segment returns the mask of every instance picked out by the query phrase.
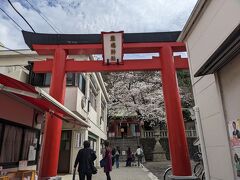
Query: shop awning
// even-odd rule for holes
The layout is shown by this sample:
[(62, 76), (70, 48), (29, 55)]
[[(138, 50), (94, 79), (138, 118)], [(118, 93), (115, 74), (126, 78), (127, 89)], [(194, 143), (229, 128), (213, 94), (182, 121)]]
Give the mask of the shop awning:
[(51, 96), (40, 88), (39, 87), (35, 87), (25, 83), (19, 81), (4, 75), (0, 73), (0, 91), (3, 91), (7, 93), (10, 93), (37, 107), (46, 112), (52, 113), (54, 115), (59, 117), (59, 113), (63, 115), (62, 119), (68, 122), (83, 126), (84, 127), (90, 127), (90, 125), (85, 121), (56, 100)]

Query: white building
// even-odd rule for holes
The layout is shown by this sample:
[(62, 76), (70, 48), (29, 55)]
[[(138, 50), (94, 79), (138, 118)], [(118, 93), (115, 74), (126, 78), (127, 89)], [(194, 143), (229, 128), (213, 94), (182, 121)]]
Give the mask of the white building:
[(178, 40), (186, 42), (190, 66), (191, 77), (193, 88), (194, 97), (196, 105), (197, 119), (197, 124), (200, 137), (201, 147), (203, 154), (205, 170), (207, 179), (216, 180), (229, 180), (240, 179), (240, 168), (239, 164), (240, 150), (239, 136), (233, 128), (233, 120), (236, 124), (238, 130), (240, 127), (240, 55), (240, 2), (237, 0), (199, 0), (196, 5), (180, 36)]
[[(65, 100), (65, 106), (82, 119), (90, 124), (91, 127), (87, 129), (78, 126), (74, 124), (63, 121), (61, 142), (58, 171), (61, 173), (72, 173), (74, 163), (78, 150), (83, 147), (83, 141), (89, 139), (91, 146), (96, 152), (97, 156), (96, 164), (98, 167), (101, 157), (100, 153), (103, 141), (107, 139), (106, 131), (107, 121), (107, 107), (108, 95), (105, 88), (103, 80), (100, 73), (69, 73), (67, 76), (67, 84)], [(31, 61), (41, 60), (47, 57), (38, 56), (35, 52), (28, 50), (19, 50), (18, 53), (6, 50), (0, 50), (0, 73), (1, 73), (23, 82), (38, 86), (48, 92), (50, 83), (51, 74), (34, 74), (31, 70), (24, 68)], [(74, 59), (91, 59), (87, 56), (78, 56)], [(40, 128), (40, 124), (35, 124), (36, 127)]]

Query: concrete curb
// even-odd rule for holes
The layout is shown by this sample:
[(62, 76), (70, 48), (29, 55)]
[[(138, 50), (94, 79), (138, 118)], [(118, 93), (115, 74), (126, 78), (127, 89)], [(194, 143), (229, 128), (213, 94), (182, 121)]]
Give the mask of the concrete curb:
[(151, 172), (143, 165), (142, 166), (142, 170), (146, 172), (150, 172), (148, 173), (148, 177), (152, 180), (158, 180), (160, 179)]

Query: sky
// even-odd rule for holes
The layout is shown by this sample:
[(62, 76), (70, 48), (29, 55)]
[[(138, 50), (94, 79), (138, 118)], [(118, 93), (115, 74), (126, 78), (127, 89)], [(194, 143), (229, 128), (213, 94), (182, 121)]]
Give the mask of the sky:
[[(28, 3), (28, 1), (45, 17), (46, 17), (59, 33), (70, 34), (87, 34), (95, 33), (99, 34), (103, 31), (123, 31), (128, 33), (131, 32), (152, 32), (175, 31), (181, 31), (185, 24), (197, 0), (10, 0), (13, 4), (32, 26), (37, 33), (56, 33), (39, 15)], [(13, 49), (20, 49), (27, 48), (23, 39), (20, 29), (0, 10), (0, 42), (6, 46)], [(21, 18), (12, 8), (6, 0), (0, 0), (0, 7), (10, 15), (24, 30), (31, 31), (31, 30)]]

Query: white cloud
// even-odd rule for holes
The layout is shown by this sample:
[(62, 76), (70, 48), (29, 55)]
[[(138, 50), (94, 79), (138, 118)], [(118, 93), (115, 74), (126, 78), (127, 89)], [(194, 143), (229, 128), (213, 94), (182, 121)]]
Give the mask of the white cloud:
[[(54, 25), (64, 33), (99, 33), (102, 31), (114, 31), (123, 30), (126, 32), (151, 32), (170, 31), (181, 30), (183, 27), (197, 0), (116, 0), (47, 0), (42, 0), (38, 1), (34, 0), (29, 0), (34, 6), (42, 11), (44, 15), (48, 17)], [(16, 29), (10, 20), (6, 19), (4, 15), (0, 11), (0, 42), (4, 43), (7, 46), (13, 48), (25, 48), (26, 46), (24, 42), (20, 31)], [(45, 21), (33, 10), (29, 6), (25, 0), (16, 1), (12, 0), (14, 5), (29, 22), (32, 25), (36, 32), (51, 33), (55, 33)], [(0, 6), (5, 9), (25, 30), (31, 30), (26, 24), (13, 10), (5, 0), (1, 0), (4, 2), (0, 4)]]

